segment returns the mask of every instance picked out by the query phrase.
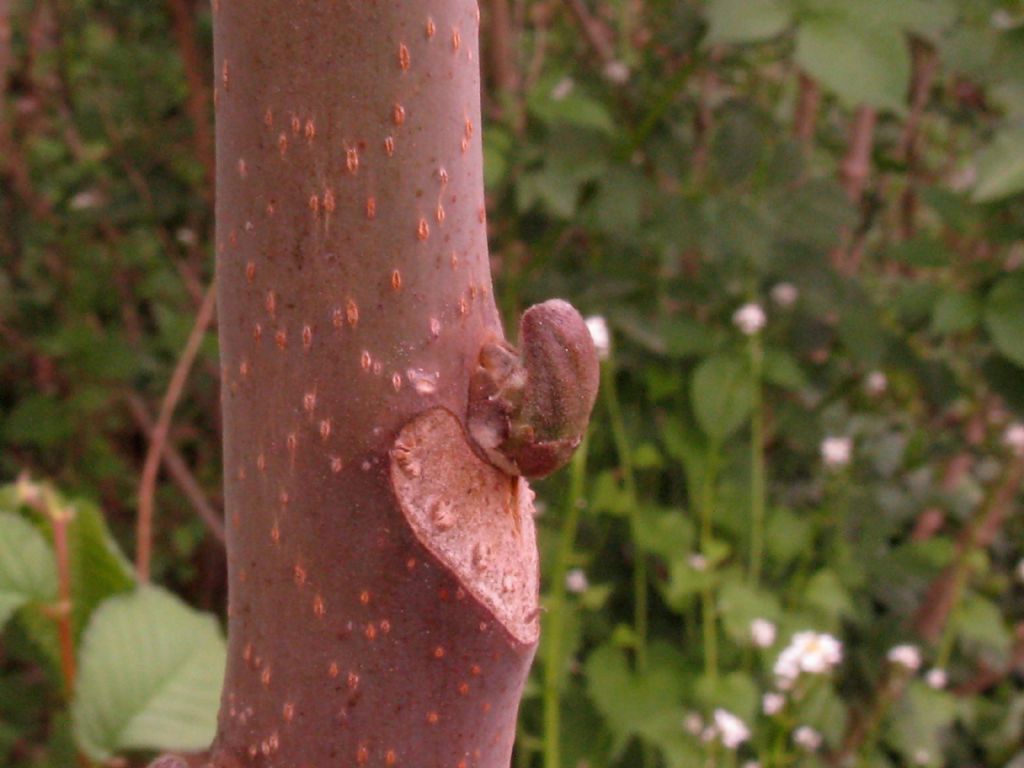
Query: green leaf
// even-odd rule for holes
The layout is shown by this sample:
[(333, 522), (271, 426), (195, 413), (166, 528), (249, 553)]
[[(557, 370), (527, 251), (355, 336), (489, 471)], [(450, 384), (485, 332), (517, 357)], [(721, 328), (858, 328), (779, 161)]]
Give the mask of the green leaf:
[(580, 128), (595, 130), (610, 136), (616, 135), (615, 123), (602, 101), (594, 98), (570, 79), (556, 74), (541, 81), (530, 93), (527, 98), (527, 107), (531, 114), (541, 122), (548, 125), (569, 125)]
[(812, 180), (793, 188), (787, 187), (772, 194), (769, 203), (772, 214), (773, 234), (779, 249), (784, 251), (794, 244), (824, 251), (835, 246), (838, 231), (856, 225), (858, 218), (842, 187), (835, 179), (825, 178)]
[(741, 672), (734, 672), (717, 678), (701, 676), (697, 682), (696, 693), (703, 706), (708, 710), (720, 707), (734, 714), (747, 723), (751, 723), (756, 719), (759, 699), (757, 687), (748, 675)]
[(770, 514), (766, 528), (766, 549), (773, 562), (780, 566), (785, 566), (795, 559), (811, 545), (813, 533), (811, 524), (805, 519), (786, 509), (777, 509)]
[(763, 373), (764, 380), (781, 388), (791, 390), (798, 390), (806, 385), (807, 379), (799, 363), (790, 352), (781, 348), (769, 347), (764, 350)]
[(819, 613), (833, 623), (837, 623), (840, 618), (854, 616), (854, 608), (850, 594), (834, 571), (827, 569), (822, 569), (812, 576), (805, 589), (805, 600), (808, 605), (817, 609)]
[(989, 293), (986, 299), (985, 313), (984, 317), (985, 325), (997, 349), (1008, 359), (1019, 366), (1024, 366), (1024, 275), (1011, 275), (1000, 280)]
[(968, 331), (977, 326), (981, 312), (980, 302), (974, 295), (957, 291), (948, 291), (941, 296), (934, 306), (931, 325), (932, 331), (938, 334), (947, 334)]
[(729, 580), (723, 584), (719, 593), (718, 605), (724, 628), (729, 636), (740, 646), (750, 646), (752, 642), (751, 637), (751, 624), (756, 619), (765, 619), (777, 623), (780, 612), (780, 606), (775, 595), (752, 587), (739, 580)]
[(749, 415), (753, 406), (754, 390), (748, 367), (739, 359), (725, 354), (707, 358), (696, 370), (691, 383), (691, 396), (695, 415), (701, 428), (711, 440), (721, 442), (742, 426)]
[(936, 747), (940, 742), (941, 730), (952, 725), (956, 712), (956, 701), (951, 693), (930, 688), (920, 680), (911, 680), (904, 696), (898, 703), (896, 709), (889, 721), (891, 726), (888, 739), (905, 757), (908, 762), (917, 760), (920, 755), (925, 753), (941, 758), (941, 753), (936, 755)]
[(611, 320), (617, 330), (621, 331), (624, 336), (650, 352), (662, 356), (681, 359), (705, 353), (711, 348), (713, 341), (712, 333), (703, 325), (694, 319), (680, 315), (668, 317), (649, 317), (627, 310), (612, 312)]
[(799, 66), (829, 89), (848, 107), (856, 107), (863, 104), (899, 112), (904, 110), (911, 69), (910, 56), (902, 29), (892, 25), (868, 23), (857, 16), (856, 4), (848, 4), (843, 10), (811, 16), (801, 23), (798, 30), (795, 57)]
[(962, 603), (954, 620), (956, 633), (960, 642), (965, 646), (968, 653), (972, 656), (988, 652), (991, 661), (996, 661), (1000, 664), (1006, 663), (1012, 640), (1011, 633), (1007, 627), (1007, 623), (996, 604), (978, 595), (970, 595)]
[(891, 246), (885, 249), (884, 254), (885, 259), (900, 262), (919, 267), (939, 267), (948, 266), (954, 262), (956, 256), (939, 238), (928, 236), (920, 236)]
[(50, 547), (38, 530), (20, 516), (0, 511), (0, 630), (15, 611), (24, 605), (33, 602), (51, 602), (57, 595), (56, 565)]
[(602, 714), (621, 747), (630, 736), (645, 733), (652, 723), (657, 723), (664, 712), (680, 705), (683, 692), (683, 662), (677, 650), (662, 644), (653, 644), (649, 650), (648, 668), (645, 674), (633, 673), (620, 650), (609, 645), (600, 646), (589, 657), (585, 666), (589, 693), (598, 711)]
[(1024, 191), (1024, 128), (1013, 128), (1002, 131), (977, 157), (978, 178), (971, 197), (977, 202), (991, 202), (1003, 199)]
[(679, 511), (644, 508), (640, 512), (640, 524), (637, 528), (636, 545), (645, 551), (656, 554), (671, 562), (684, 557), (693, 548), (694, 536), (693, 523)]
[(157, 587), (145, 586), (128, 595), (112, 597), (96, 610), (83, 637), (80, 652), (80, 673), (72, 708), (75, 736), (81, 750), (94, 760), (105, 761), (120, 751), (133, 749), (196, 750), (208, 746), (214, 735), (226, 655), (224, 642), (215, 618), (194, 611), (170, 593)]
[(709, 24), (707, 39), (709, 43), (737, 43), (752, 42), (772, 38), (782, 33), (792, 23), (792, 15), (787, 3), (782, 0), (712, 0), (707, 11), (707, 17)]

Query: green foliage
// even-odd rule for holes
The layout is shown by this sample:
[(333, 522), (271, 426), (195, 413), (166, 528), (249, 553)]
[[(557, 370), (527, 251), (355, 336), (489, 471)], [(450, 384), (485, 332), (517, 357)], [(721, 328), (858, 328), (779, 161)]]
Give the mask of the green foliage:
[[(581, 498), (567, 501), (566, 472), (538, 485), (547, 632), (562, 619), (559, 646), (543, 648), (523, 706), (516, 768), (540, 767), (545, 746), (544, 671), (552, 667), (561, 761), (543, 768), (723, 765), (1020, 765), (1024, 690), (1009, 663), (1020, 656), (1023, 536), (1019, 489), (1002, 486), (1018, 462), (1012, 425), (1024, 421), (1024, 139), (1024, 31), (1020, 3), (997, 0), (584, 0), (599, 34), (585, 36), (573, 16), (530, 3), (512, 15), (512, 90), (495, 93), (489, 4), (483, 4), (486, 187), (497, 298), (509, 321), (527, 304), (559, 294), (609, 322), (613, 342), (587, 448)], [(76, 752), (131, 763), (135, 749), (200, 746), (212, 731), (223, 646), (212, 620), (155, 588), (139, 588), (122, 553), (130, 546), (146, 433), (137, 403), (153, 417), (212, 271), (211, 195), (190, 116), (189, 81), (163, 6), (114, 0), (13, 3), (11, 57), (0, 121), (0, 172), (0, 477), (46, 476), (70, 493), (33, 507), (14, 486), (0, 490), (0, 620), (6, 621), (0, 680), (0, 763), (18, 768), (70, 765)], [(167, 475), (157, 487), (154, 573), (192, 604), (224, 605), (223, 560), (181, 484)], [(181, 396), (170, 440), (212, 508), (221, 504), (216, 348), (211, 334)], [(81, 670), (75, 702), (63, 699), (53, 509), (64, 509), (71, 591), (70, 628)], [(842, 643), (842, 660), (784, 679), (775, 667), (795, 637), (827, 632)], [(850, 153), (852, 116), (862, 104), (878, 109), (863, 181)], [(737, 309), (750, 301), (765, 309), (767, 325), (751, 338), (731, 321)], [(208, 82), (210, 8), (200, 7), (194, 32), (203, 52), (195, 82)], [(741, 718), (750, 735), (732, 751), (715, 721), (718, 708)], [(921, 670), (901, 669), (888, 658), (889, 649), (909, 642), (922, 654)], [(944, 583), (951, 610), (931, 631), (925, 619)], [(817, 749), (798, 744), (804, 726), (822, 736)], [(775, 626), (773, 642), (755, 636), (754, 624)], [(764, 711), (763, 695), (780, 695), (779, 711)]]
[[(167, 749), (196, 750), (208, 744), (214, 733), (225, 660), (224, 641), (216, 618), (196, 611), (165, 590), (149, 585), (136, 586), (131, 570), (106, 527), (103, 516), (94, 505), (79, 499), (65, 499), (46, 486), (23, 480), (0, 489), (0, 516), (0, 617), (5, 622), (15, 613), (13, 650), (49, 667), (54, 678), (70, 675), (73, 669), (62, 653), (58, 634), (63, 627), (72, 644), (78, 672), (71, 709), (73, 727), (60, 715), (53, 723), (51, 746), (54, 766), (62, 764), (59, 757), (79, 750), (93, 760), (104, 761), (126, 751)], [(62, 568), (68, 575), (69, 594), (58, 593), (58, 573)], [(0, 678), (0, 712), (5, 708), (6, 681)], [(8, 744), (0, 729), (0, 748), (13, 748), (15, 733)], [(65, 541), (62, 549), (55, 549), (55, 536)], [(25, 708), (15, 700), (11, 707)]]
[(156, 587), (141, 587), (132, 593), (111, 598), (96, 610), (82, 639), (80, 675), (72, 710), (75, 736), (82, 750), (94, 760), (106, 760), (118, 752), (143, 748), (160, 749), (198, 750), (208, 746), (214, 734), (225, 662), (225, 646), (218, 626), (213, 617), (200, 615), (170, 594)]
[(27, 604), (34, 602), (48, 602), (55, 599), (57, 590), (56, 571), (52, 552), (40, 533), (27, 522), (18, 516), (5, 512), (0, 512), (0, 630), (15, 611)]

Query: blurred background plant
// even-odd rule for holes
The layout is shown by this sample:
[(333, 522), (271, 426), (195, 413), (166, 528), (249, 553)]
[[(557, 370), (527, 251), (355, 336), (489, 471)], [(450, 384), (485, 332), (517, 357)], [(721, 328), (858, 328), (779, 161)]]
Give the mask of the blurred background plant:
[[(538, 486), (545, 604), (543, 641), (522, 709), (516, 766), (1024, 766), (1024, 520), (1018, 511), (1024, 467), (1024, 189), (1024, 2), (999, 0), (483, 0), (486, 177), (496, 291), (507, 320), (533, 301), (560, 294), (583, 309), (606, 344), (602, 392), (589, 438), (568, 470)], [(9, 0), (0, 4), (0, 477), (14, 482), (0, 493), (0, 763), (17, 767), (139, 763), (146, 749), (198, 746), (212, 733), (223, 644), (217, 622), (196, 609), (224, 614), (216, 339), (211, 330), (212, 138), (209, 7), (191, 0)], [(142, 653), (169, 626), (179, 627), (165, 646)], [(161, 587), (132, 588), (151, 572)]]

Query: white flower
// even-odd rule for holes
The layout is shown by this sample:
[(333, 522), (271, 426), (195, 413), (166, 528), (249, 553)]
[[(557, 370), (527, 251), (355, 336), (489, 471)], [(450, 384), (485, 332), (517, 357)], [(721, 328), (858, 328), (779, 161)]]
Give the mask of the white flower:
[(886, 655), (889, 662), (903, 667), (908, 670), (914, 672), (920, 668), (922, 660), (920, 649), (916, 646), (911, 644), (903, 644), (891, 648)]
[(770, 294), (773, 301), (781, 308), (788, 308), (795, 304), (799, 296), (799, 289), (794, 285), (787, 282), (783, 282), (775, 285), (771, 290)]
[(587, 577), (584, 571), (579, 568), (574, 568), (567, 572), (565, 580), (566, 584), (566, 589), (570, 592), (576, 594), (580, 594), (586, 591), (589, 585)]
[(913, 762), (918, 765), (927, 765), (931, 760), (931, 754), (927, 749), (919, 748), (913, 754)]
[(176, 231), (175, 236), (179, 243), (190, 247), (195, 245), (198, 240), (195, 230), (185, 227), (181, 227)]
[(744, 334), (750, 336), (760, 332), (764, 327), (766, 323), (766, 316), (764, 310), (759, 304), (753, 303), (747, 303), (735, 311), (732, 317), (732, 322)]
[(726, 710), (719, 708), (714, 711), (714, 725), (723, 745), (727, 748), (735, 750), (750, 737), (750, 731), (741, 719)]
[(782, 693), (774, 692), (766, 692), (762, 698), (762, 710), (766, 716), (773, 716), (781, 712), (785, 705), (785, 697)]
[(1017, 579), (1024, 584), (1024, 557), (1018, 563), (1015, 570)]
[(610, 353), (610, 332), (604, 316), (596, 315), (586, 318), (585, 322), (593, 340), (599, 359), (603, 360), (608, 358)]
[(621, 61), (617, 60), (612, 60), (607, 63), (604, 68), (604, 76), (611, 82), (618, 85), (622, 85), (628, 81), (630, 76), (630, 71), (628, 65)]
[(760, 762), (753, 760), (747, 761), (742, 764), (742, 768), (761, 768)]
[(552, 89), (550, 94), (552, 101), (562, 101), (571, 93), (575, 86), (574, 80), (570, 77), (566, 76), (557, 82)]
[(94, 188), (79, 192), (73, 196), (69, 202), (69, 207), (73, 210), (84, 210), (96, 208), (100, 206), (104, 203), (104, 194), (99, 190)]
[(805, 631), (795, 634), (788, 645), (780, 654), (774, 667), (774, 672), (784, 690), (791, 686), (792, 682), (803, 672), (814, 674), (826, 673), (842, 661), (842, 643), (830, 634)]
[(844, 436), (827, 436), (821, 443), (820, 450), (822, 458), (826, 466), (831, 467), (840, 467), (845, 466), (850, 463), (852, 452), (852, 439)]
[(864, 384), (865, 391), (868, 395), (877, 397), (885, 393), (888, 386), (887, 378), (885, 372), (876, 370), (869, 373), (865, 379)]
[(925, 678), (925, 682), (931, 687), (935, 689), (941, 689), (945, 688), (948, 682), (948, 677), (946, 671), (941, 668), (933, 668), (926, 673)]
[(704, 728), (704, 724), (703, 719), (699, 713), (695, 712), (690, 712), (685, 717), (683, 721), (683, 728), (689, 733), (694, 736), (700, 735)]
[(1015, 456), (1024, 456), (1024, 423), (1017, 422), (1008, 426), (1003, 435), (1003, 443)]
[(689, 566), (695, 571), (702, 572), (706, 570), (708, 566), (707, 558), (703, 555), (698, 553), (692, 553), (687, 560)]
[(775, 643), (776, 635), (776, 626), (771, 622), (762, 618), (756, 618), (751, 622), (750, 629), (751, 637), (755, 646), (759, 648), (766, 648), (770, 647)]
[(815, 751), (821, 746), (823, 739), (822, 735), (812, 727), (804, 725), (799, 727), (795, 730), (793, 735), (794, 743), (803, 749), (809, 752)]

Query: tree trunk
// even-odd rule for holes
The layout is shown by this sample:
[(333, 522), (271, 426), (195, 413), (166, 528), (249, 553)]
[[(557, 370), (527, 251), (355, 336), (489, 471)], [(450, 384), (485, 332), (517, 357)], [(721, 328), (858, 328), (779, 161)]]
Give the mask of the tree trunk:
[(229, 655), (218, 733), (210, 758), (215, 765), (489, 767), (509, 765), (519, 698), (537, 642), (537, 559), (528, 485), (485, 462), (465, 438), (469, 384), (485, 340), (502, 338), (489, 272), (483, 191), (479, 93), (478, 8), (472, 0), (397, 2), (378, 0), (214, 0), (217, 127), (217, 245), (229, 576)]

